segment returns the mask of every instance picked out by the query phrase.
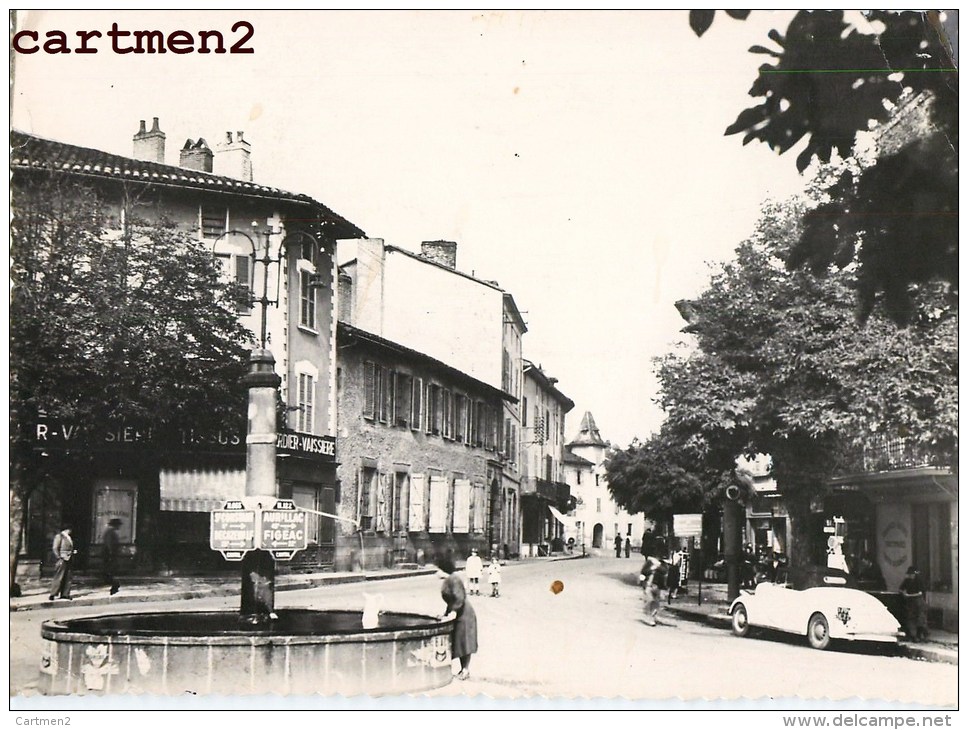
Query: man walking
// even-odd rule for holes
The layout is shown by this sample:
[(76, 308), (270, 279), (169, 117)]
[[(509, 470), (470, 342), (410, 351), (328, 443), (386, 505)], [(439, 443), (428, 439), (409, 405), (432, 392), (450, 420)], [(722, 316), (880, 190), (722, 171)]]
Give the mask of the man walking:
[(615, 553), (615, 558), (620, 558), (622, 550), (622, 536), (617, 534), (614, 541)]
[(57, 598), (68, 600), (72, 600), (70, 595), (71, 589), (71, 560), (77, 552), (74, 548), (74, 543), (71, 535), (72, 527), (68, 524), (54, 536), (52, 547), (52, 551), (56, 559), (55, 571), (48, 600), (53, 601)]
[(120, 541), (117, 529), (122, 525), (122, 519), (112, 517), (103, 533), (101, 540), (102, 544), (103, 578), (105, 584), (110, 586), (110, 595), (116, 594), (120, 588), (120, 583), (116, 577), (117, 561)]

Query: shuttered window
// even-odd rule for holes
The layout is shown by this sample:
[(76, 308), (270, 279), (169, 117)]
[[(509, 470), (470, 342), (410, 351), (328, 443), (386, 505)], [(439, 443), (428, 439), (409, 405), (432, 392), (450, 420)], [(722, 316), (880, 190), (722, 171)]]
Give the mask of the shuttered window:
[(470, 529), (471, 497), (471, 484), (470, 480), (464, 479), (456, 479), (454, 483), (454, 501), (453, 532), (460, 534), (468, 533)]
[(390, 383), (387, 369), (381, 366), (377, 366), (376, 371), (377, 391), (377, 417), (379, 421), (385, 423), (388, 421), (390, 408)]
[(367, 361), (363, 363), (364, 381), (364, 393), (363, 416), (368, 419), (373, 420), (376, 416), (377, 391), (376, 386), (376, 365), (372, 362)]
[(307, 433), (314, 433), (314, 412), (315, 390), (315, 379), (309, 374), (301, 373), (298, 375), (297, 412), (297, 419), (296, 430)]
[(375, 468), (363, 467), (360, 473), (360, 529), (365, 530), (372, 530), (375, 526), (375, 518), (377, 511), (378, 483), (379, 474)]
[(472, 526), (473, 532), (479, 534), (484, 532), (486, 520), (486, 486), (482, 483), (474, 485), (472, 491), (472, 501), (471, 505), (472, 517)]
[(452, 438), (452, 425), (453, 421), (452, 406), (452, 395), (451, 391), (443, 388), (441, 396), (441, 413), (442, 417), (441, 434), (444, 438)]
[(423, 531), (426, 527), (425, 510), (424, 512), (426, 481), (425, 476), (421, 474), (413, 474), (410, 479), (409, 500), (409, 524), (408, 529), (412, 532), (418, 532)]
[(436, 435), (440, 435), (440, 389), (438, 385), (432, 383), (428, 383), (426, 404), (427, 412), (427, 432)]
[(412, 378), (409, 374), (400, 372), (393, 373), (393, 424), (399, 426), (405, 427), (409, 426), (411, 416)]
[(422, 427), (423, 415), (423, 380), (420, 378), (412, 378), (411, 385), (411, 403), (410, 426), (412, 430), (418, 430)]
[(315, 331), (317, 326), (316, 315), (316, 285), (315, 287), (316, 275), (306, 270), (300, 270), (299, 274), (300, 282), (300, 316), (299, 323), (301, 326)]
[(448, 488), (448, 484), (444, 477), (438, 476), (430, 476), (429, 500), (430, 504), (429, 529), (430, 533), (445, 533), (447, 526)]

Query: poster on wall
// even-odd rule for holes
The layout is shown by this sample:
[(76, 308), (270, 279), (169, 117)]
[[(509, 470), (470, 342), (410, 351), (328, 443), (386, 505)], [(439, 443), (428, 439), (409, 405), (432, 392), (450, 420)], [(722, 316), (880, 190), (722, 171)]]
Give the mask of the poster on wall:
[(123, 481), (101, 482), (95, 489), (95, 501), (93, 513), (92, 540), (97, 544), (101, 543), (103, 534), (110, 520), (115, 519), (121, 520), (118, 530), (119, 541), (122, 545), (134, 543), (137, 494), (137, 485), (133, 482)]

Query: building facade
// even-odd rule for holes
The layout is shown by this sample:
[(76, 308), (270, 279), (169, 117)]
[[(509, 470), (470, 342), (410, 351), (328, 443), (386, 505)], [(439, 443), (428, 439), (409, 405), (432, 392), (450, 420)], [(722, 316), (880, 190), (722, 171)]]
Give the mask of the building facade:
[[(273, 284), (263, 330), (262, 309), (256, 304), (239, 315), (256, 338), (264, 330), (267, 346), (274, 354), (284, 410), (279, 447), (277, 494), (315, 511), (334, 505), (336, 474), (335, 451), (335, 322), (333, 314), (335, 240), (361, 236), (361, 230), (310, 197), (253, 183), (250, 144), (241, 132), (229, 133), (213, 151), (203, 139), (186, 141), (176, 165), (166, 164), (165, 137), (156, 118), (150, 130), (143, 121), (134, 137), (131, 158), (18, 133), (12, 133), (12, 186), (45, 176), (70, 190), (72, 185), (94, 187), (108, 206), (110, 220), (120, 227), (132, 218), (172, 220), (177, 227), (192, 234), (222, 262), (224, 273), (261, 297), (262, 265), (252, 246), (265, 247), (282, 264), (266, 278)], [(245, 390), (239, 386), (239, 429), (214, 433), (184, 428), (172, 439), (127, 423), (82, 424), (41, 422), (35, 426), (36, 451), (50, 461), (49, 477), (34, 489), (28, 503), (22, 552), (25, 560), (47, 561), (52, 536), (63, 519), (72, 521), (82, 552), (81, 567), (96, 560), (98, 541), (109, 518), (119, 517), (125, 568), (163, 571), (237, 569), (209, 547), (209, 512), (245, 492)], [(332, 563), (333, 531), (314, 514), (310, 520), (310, 547), (296, 559), (314, 566)], [(82, 450), (72, 449), (69, 436), (82, 430), (95, 434)]]
[(521, 404), (521, 553), (533, 556), (563, 550), (566, 544), (565, 530), (570, 522), (562, 517), (574, 508), (569, 487), (564, 478), (564, 438), (565, 416), (574, 406), (574, 402), (557, 388), (557, 379), (547, 375), (539, 365), (524, 359), (524, 377)]
[(575, 503), (573, 515), (575, 521), (573, 531), (569, 536), (574, 538), (575, 544), (587, 550), (614, 551), (615, 537), (619, 538), (623, 545), (626, 539), (630, 540), (632, 550), (636, 553), (641, 549), (641, 538), (645, 530), (646, 520), (643, 514), (631, 514), (617, 504), (608, 489), (606, 465), (609, 445), (602, 437), (591, 412), (585, 411), (578, 433), (566, 446), (565, 463), (565, 480), (570, 487)]
[[(337, 566), (347, 566), (426, 561), (447, 552), (462, 560), (472, 548), (488, 554), (493, 546), (503, 545), (517, 521), (518, 486), (509, 459), (506, 429), (514, 426), (515, 382), (511, 359), (519, 356), (523, 325), (513, 300), (496, 285), (456, 270), (456, 243), (444, 241), (424, 242), (420, 255), (386, 244), (377, 238), (341, 243), (339, 286), (339, 449), (340, 521), (337, 540)], [(504, 321), (518, 316), (508, 330)]]

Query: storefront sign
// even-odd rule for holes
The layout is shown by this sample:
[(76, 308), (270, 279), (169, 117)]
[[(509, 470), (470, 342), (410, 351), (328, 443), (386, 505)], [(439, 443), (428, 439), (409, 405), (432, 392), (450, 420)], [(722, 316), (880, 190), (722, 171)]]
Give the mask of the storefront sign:
[(684, 538), (701, 536), (702, 532), (702, 514), (673, 514), (673, 532), (675, 536)]
[(277, 455), (286, 455), (302, 457), (324, 462), (334, 462), (336, 457), (336, 439), (331, 436), (316, 435), (291, 431), (282, 431), (277, 436), (276, 445)]
[(905, 565), (909, 562), (908, 553), (908, 528), (899, 521), (890, 521), (882, 532), (880, 541), (883, 559), (891, 566), (896, 568)]
[(208, 430), (198, 430), (191, 428), (165, 429), (162, 433), (144, 424), (118, 423), (95, 427), (52, 419), (43, 419), (34, 424), (32, 432), (34, 447), (39, 450), (53, 450), (86, 448), (107, 451), (134, 451), (150, 447), (194, 451), (200, 450), (239, 451), (244, 448), (244, 434), (239, 430), (224, 429)]

